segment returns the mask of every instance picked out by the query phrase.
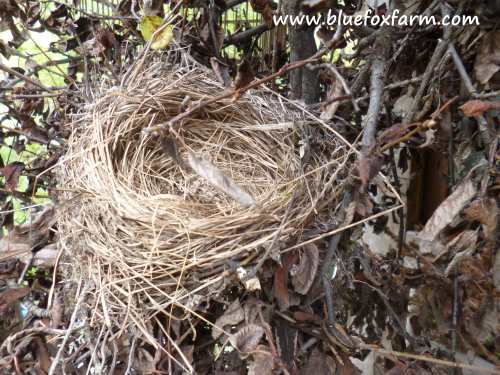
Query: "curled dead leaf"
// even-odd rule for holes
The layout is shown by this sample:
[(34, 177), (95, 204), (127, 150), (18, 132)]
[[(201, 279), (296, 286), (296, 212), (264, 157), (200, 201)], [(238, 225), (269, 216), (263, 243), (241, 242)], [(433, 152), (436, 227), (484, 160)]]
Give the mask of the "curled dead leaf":
[(18, 300), (26, 296), (30, 292), (30, 288), (14, 288), (3, 291), (0, 295), (0, 314), (5, 314), (8, 310), (10, 306)]
[(258, 345), (264, 334), (264, 330), (261, 326), (254, 324), (249, 324), (241, 329), (234, 335), (230, 336), (229, 340), (232, 346), (242, 353), (247, 354), (256, 349)]
[(250, 362), (248, 370), (248, 375), (272, 375), (274, 366), (274, 360), (273, 356), (270, 351), (269, 347), (263, 345), (259, 345), (256, 350), (252, 355), (253, 360)]
[(363, 153), (360, 158), (358, 167), (361, 181), (362, 185), (362, 190), (366, 190), (370, 181), (377, 175), (381, 168), (383, 164), (383, 159), (382, 155), (370, 153), (366, 155)]
[(342, 84), (339, 79), (332, 78), (332, 83), (329, 90), (326, 102), (331, 101), (331, 103), (327, 104), (324, 108), (323, 112), (321, 113), (320, 118), (325, 121), (328, 121), (332, 119), (336, 113), (341, 103), (340, 101), (333, 101), (334, 98), (339, 97), (344, 93), (343, 89)]
[(287, 285), (288, 277), (286, 268), (280, 266), (276, 270), (274, 274), (273, 285), (273, 293), (277, 301), (279, 307), (281, 311), (287, 310), (290, 305), (290, 298)]
[(245, 313), (243, 308), (241, 306), (239, 299), (232, 302), (223, 314), (219, 317), (217, 319), (212, 329), (212, 338), (215, 339), (219, 338), (222, 335), (223, 331), (217, 327), (223, 328), (230, 325), (236, 325), (243, 321), (245, 317)]
[(463, 104), (460, 108), (466, 117), (473, 117), (481, 115), (483, 113), (492, 109), (500, 109), (500, 101), (487, 101), (475, 100), (471, 100)]
[(474, 220), (479, 221), (482, 225), (483, 230), (485, 238), (489, 240), (494, 240), (498, 223), (499, 210), (495, 199), (491, 198), (486, 198), (473, 201), (464, 211), (465, 216), (470, 220)]
[(318, 349), (319, 348), (314, 348), (312, 351), (307, 363), (304, 369), (303, 373), (306, 374), (327, 375), (336, 373), (336, 367), (335, 362), (332, 357), (327, 355), (323, 352)]
[(419, 236), (422, 240), (429, 241), (434, 241), (444, 228), (449, 225), (465, 206), (476, 194), (476, 189), (471, 180), (468, 179), (457, 187), (454, 192), (447, 197), (438, 207), (430, 218), (429, 218)]
[(238, 90), (246, 86), (252, 82), (255, 78), (255, 74), (253, 68), (249, 59), (245, 58), (238, 66), (237, 73), (234, 83), (235, 90)]
[(319, 251), (315, 244), (307, 244), (304, 248), (301, 254), (299, 264), (292, 267), (290, 271), (292, 284), (296, 292), (303, 295), (308, 293), (313, 283), (317, 273), (319, 262)]
[(237, 268), (236, 272), (239, 279), (245, 287), (245, 289), (251, 292), (254, 291), (261, 290), (261, 286), (259, 278), (255, 275), (253, 277), (249, 277), (249, 273), (245, 268), (241, 266)]
[(20, 162), (14, 162), (7, 165), (0, 170), (0, 172), (5, 178), (5, 185), (9, 190), (13, 190), (17, 187), (21, 173), (24, 167), (24, 164)]
[(260, 13), (268, 26), (271, 27), (273, 26), (273, 9), (272, 4), (274, 3), (270, 0), (250, 0), (250, 3), (255, 12)]
[(436, 137), (435, 132), (436, 134), (436, 130), (434, 129), (429, 129), (425, 131), (425, 141), (421, 146), (420, 144), (419, 148), (425, 148), (430, 146), (433, 144), (434, 144)]

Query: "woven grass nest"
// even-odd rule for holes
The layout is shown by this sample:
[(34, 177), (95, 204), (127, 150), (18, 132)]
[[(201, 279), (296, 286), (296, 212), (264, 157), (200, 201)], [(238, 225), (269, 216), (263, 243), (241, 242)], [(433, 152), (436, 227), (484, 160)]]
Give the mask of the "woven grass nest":
[[(66, 192), (67, 203), (59, 219), (60, 243), (69, 259), (74, 273), (92, 280), (96, 288), (93, 319), (103, 319), (108, 326), (119, 327), (134, 324), (146, 333), (145, 322), (160, 313), (182, 316), (186, 313), (196, 313), (197, 304), (222, 290), (227, 279), (222, 275), (232, 261), (250, 270), (273, 245), (272, 254), (300, 246), (304, 231), (331, 220), (330, 215), (339, 202), (343, 187), (337, 181), (347, 173), (349, 154), (347, 147), (332, 134), (315, 123), (312, 117), (268, 90), (246, 92), (237, 100), (227, 99), (210, 105), (174, 125), (172, 134), (147, 135), (143, 130), (168, 120), (198, 102), (222, 93), (225, 89), (205, 71), (198, 68), (168, 64), (161, 58), (149, 58), (123, 76), (120, 87), (103, 81), (93, 91), (94, 100), (86, 104), (71, 124), (72, 133), (59, 175), (60, 184)], [(195, 171), (192, 163), (214, 167), (253, 201), (245, 205)], [(169, 146), (176, 145), (181, 164), (164, 151)], [(308, 145), (307, 137), (312, 131), (315, 141)]]

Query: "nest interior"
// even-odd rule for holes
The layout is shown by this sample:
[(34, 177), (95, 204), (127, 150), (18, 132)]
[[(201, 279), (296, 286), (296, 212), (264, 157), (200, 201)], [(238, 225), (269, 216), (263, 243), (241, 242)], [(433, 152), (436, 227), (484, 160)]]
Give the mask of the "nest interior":
[[(190, 312), (196, 311), (196, 297), (218, 292), (224, 287), (222, 273), (230, 260), (246, 266), (257, 262), (271, 245), (283, 250), (300, 242), (304, 231), (326, 221), (338, 203), (342, 192), (340, 180), (348, 174), (349, 151), (334, 135), (316, 126), (308, 115), (292, 106), (276, 94), (257, 91), (247, 92), (236, 101), (226, 100), (211, 104), (174, 125), (173, 132), (159, 136), (146, 136), (143, 129), (162, 123), (200, 101), (222, 93), (224, 88), (201, 69), (168, 64), (162, 58), (151, 58), (132, 75), (124, 76), (119, 87), (104, 81), (94, 88), (94, 100), (86, 104), (71, 124), (72, 135), (68, 143), (68, 150), (59, 172), (60, 185), (68, 192), (66, 208), (59, 216), (60, 245), (69, 256), (72, 272), (93, 280), (101, 298), (95, 298), (94, 311), (112, 326), (122, 326), (124, 320), (138, 324), (145, 316), (168, 310), (172, 304)], [(190, 156), (208, 161), (256, 201), (252, 206), (242, 205), (188, 167), (181, 166)], [(176, 145), (181, 164), (173, 159), (164, 148)], [(311, 132), (315, 134), (313, 142), (308, 142)]]

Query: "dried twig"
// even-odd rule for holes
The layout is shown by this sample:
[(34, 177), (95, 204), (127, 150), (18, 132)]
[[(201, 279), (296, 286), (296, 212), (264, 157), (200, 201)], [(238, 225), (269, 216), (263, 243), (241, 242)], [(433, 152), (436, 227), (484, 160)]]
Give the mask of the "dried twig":
[(28, 77), (5, 65), (0, 63), (0, 70), (2, 70), (24, 81), (45, 91), (55, 91), (59, 89), (61, 88), (59, 88), (47, 87), (40, 83)]
[(370, 97), (370, 101), (363, 127), (364, 128), (362, 140), (363, 149), (366, 154), (375, 143), (377, 127), (376, 129), (381, 105), (381, 100), (383, 89), (383, 81), (385, 73), (386, 64), (383, 58), (376, 56), (372, 62), (371, 75)]
[[(324, 290), (327, 309), (329, 328), (335, 325), (335, 310), (333, 300), (333, 291), (331, 286), (332, 272), (333, 264), (339, 243), (343, 232), (339, 232), (330, 237), (329, 242), (329, 246), (322, 263), (321, 274), (321, 282)], [(346, 210), (352, 199), (352, 195), (350, 190), (347, 190), (344, 195), (342, 202), (338, 211), (337, 219), (340, 225), (345, 220)]]
[(81, 290), (77, 301), (70, 319), (67, 330), (65, 330), (65, 335), (53, 361), (52, 362), (47, 375), (54, 375), (61, 358), (63, 352), (71, 334), (81, 307), (86, 296), (88, 288), (88, 285), (85, 285)]
[(453, 362), (430, 357), (428, 356), (401, 352), (388, 350), (384, 349), (371, 345), (362, 344), (359, 348), (375, 351), (378, 355), (391, 357), (392, 356), (413, 359), (419, 361), (427, 362), (432, 363), (443, 366), (455, 368), (472, 370), (478, 372), (482, 373), (495, 374), (500, 374), (500, 370), (481, 367), (464, 363)]
[(258, 36), (267, 31), (271, 29), (268, 24), (264, 23), (264, 24), (259, 25), (254, 28), (246, 30), (227, 36), (224, 41), (224, 45), (228, 45), (233, 44), (237, 45), (250, 39), (253, 37)]
[[(472, 82), (460, 57), (453, 44), (454, 43), (450, 43), (448, 47), (448, 51), (450, 54), (465, 87), (470, 95), (473, 96), (477, 94), (477, 91)], [(487, 146), (491, 143), (491, 138), (488, 129), (488, 125), (486, 120), (482, 114), (475, 116), (476, 121), (478, 122), (480, 133), (481, 138), (484, 144)]]
[(349, 86), (343, 77), (337, 69), (334, 64), (330, 63), (326, 63), (324, 64), (320, 64), (315, 67), (322, 68), (324, 68), (330, 70), (341, 83), (344, 90), (347, 95), (344, 97), (347, 99), (351, 99), (355, 112), (358, 112), (360, 110), (356, 100), (353, 97), (352, 91), (351, 90)]
[(209, 105), (231, 97), (237, 97), (247, 90), (255, 88), (278, 77), (283, 75), (288, 72), (302, 67), (310, 63), (315, 62), (340, 42), (341, 35), (336, 35), (320, 50), (315, 54), (309, 58), (291, 63), (285, 65), (276, 72), (265, 77), (254, 81), (247, 85), (239, 89), (233, 90), (229, 90), (223, 94), (200, 102), (196, 105), (184, 112), (172, 118), (167, 122), (151, 127), (142, 129), (147, 135), (158, 131), (167, 130), (181, 120), (208, 106)]

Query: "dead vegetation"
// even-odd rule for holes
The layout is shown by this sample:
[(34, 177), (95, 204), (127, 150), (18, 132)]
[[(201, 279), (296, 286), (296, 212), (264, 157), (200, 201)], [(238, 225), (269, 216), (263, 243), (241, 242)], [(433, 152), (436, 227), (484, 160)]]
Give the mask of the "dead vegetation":
[[(354, 16), (371, 7), (379, 16), (388, 11), (386, 1), (256, 1), (172, 2), (165, 14), (164, 1), (122, 1), (107, 16), (82, 10), (82, 3), (46, 2), (0, 2), (1, 27), (10, 30), (13, 39), (0, 43), (1, 56), (26, 59), (25, 67), (0, 66), (6, 77), (0, 98), (7, 111), (1, 122), (6, 157), (2, 154), (3, 237), (0, 241), (0, 310), (2, 314), (0, 360), (1, 374), (257, 374), (461, 374), (500, 373), (499, 346), (500, 255), (498, 251), (499, 129), (499, 54), (498, 9), (495, 1), (399, 1), (392, 5), (402, 12), (432, 15), (478, 15), (481, 26), (359, 27), (273, 29), (272, 15), (289, 11), (295, 14), (324, 14), (330, 9)], [(51, 31), (59, 38), (48, 49), (68, 54), (64, 59), (39, 64), (17, 47), (38, 29)], [(222, 15), (240, 6), (262, 15), (260, 26), (236, 19), (234, 27), (221, 23)], [(40, 81), (47, 67), (55, 67), (65, 86)], [(162, 24), (157, 40), (142, 33), (143, 24)], [(22, 225), (14, 217), (20, 210), (28, 212)], [(261, 37), (271, 41), (271, 51), (258, 44)], [(51, 205), (39, 200), (43, 191), (50, 193)], [(32, 156), (34, 144), (42, 145), (42, 152)], [(162, 44), (162, 53), (149, 50)], [(320, 45), (311, 42), (316, 32)]]
[[(222, 89), (207, 74), (194, 67), (183, 67), (148, 55), (154, 61), (145, 63), (141, 60), (124, 74), (121, 87), (111, 86), (105, 82), (94, 89), (92, 102), (86, 103), (74, 117), (66, 155), (62, 161), (58, 182), (68, 190), (66, 197), (68, 203), (59, 217), (60, 245), (69, 254), (75, 278), (82, 277), (94, 281), (96, 298), (88, 301), (98, 327), (104, 322), (109, 330), (136, 330), (145, 338), (150, 334), (145, 322), (158, 322), (161, 316), (169, 322), (192, 314), (206, 324), (213, 324), (197, 312), (199, 305), (219, 295), (244, 266), (265, 261), (267, 257), (277, 259), (291, 247), (301, 247), (299, 243), (315, 241), (314, 236), (304, 237), (302, 233), (328, 218), (341, 197), (354, 160), (352, 151), (325, 128), (316, 130), (323, 141), (312, 144), (302, 144), (304, 129), (313, 118), (292, 107), (285, 99), (271, 93), (249, 92), (237, 101), (227, 100), (213, 104), (179, 122), (169, 135), (148, 135), (148, 127), (165, 121)], [(252, 290), (261, 290), (257, 277), (242, 275), (240, 280)], [(315, 277), (312, 273), (301, 289), (305, 295)]]

